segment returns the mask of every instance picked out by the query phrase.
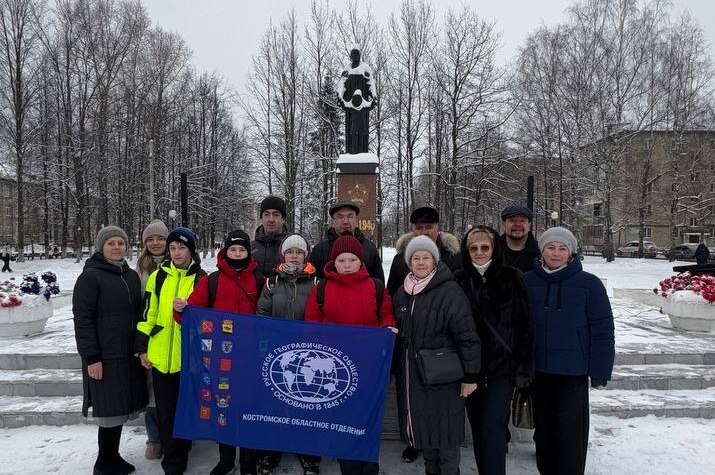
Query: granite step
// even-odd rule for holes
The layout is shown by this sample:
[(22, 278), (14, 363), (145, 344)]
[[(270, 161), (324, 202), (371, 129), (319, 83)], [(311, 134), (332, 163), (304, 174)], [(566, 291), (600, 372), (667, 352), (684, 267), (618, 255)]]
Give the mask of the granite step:
[(615, 365), (646, 365), (669, 364), (700, 365), (715, 365), (715, 352), (707, 352), (703, 353), (617, 353), (615, 357)]
[(652, 415), (663, 417), (678, 417), (715, 419), (715, 386), (700, 390), (689, 390), (685, 389), (663, 390), (652, 389), (635, 391), (631, 390), (590, 390), (591, 413), (622, 418), (628, 418)]
[(12, 354), (9, 353), (5, 354), (0, 354), (0, 370), (24, 370), (47, 369), (77, 369), (81, 368), (81, 360), (78, 354), (74, 353), (42, 353)]
[(648, 389), (703, 389), (715, 386), (715, 366), (707, 365), (661, 364), (653, 364), (651, 365), (618, 365), (614, 367), (612, 379), (608, 384), (607, 389), (643, 390)]
[(0, 370), (0, 396), (75, 396), (82, 395), (82, 373), (80, 369), (35, 369), (33, 370)]

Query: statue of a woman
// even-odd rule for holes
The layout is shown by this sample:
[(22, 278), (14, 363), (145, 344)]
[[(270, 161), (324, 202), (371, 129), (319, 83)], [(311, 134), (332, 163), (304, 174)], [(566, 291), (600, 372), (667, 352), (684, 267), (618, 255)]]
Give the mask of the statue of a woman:
[(375, 104), (377, 97), (371, 69), (367, 64), (360, 61), (361, 54), (359, 49), (355, 48), (350, 51), (351, 65), (343, 71), (337, 85), (337, 93), (339, 97), (339, 102), (346, 114), (345, 126), (346, 152), (349, 154), (364, 153), (368, 152), (369, 132), (369, 111)]

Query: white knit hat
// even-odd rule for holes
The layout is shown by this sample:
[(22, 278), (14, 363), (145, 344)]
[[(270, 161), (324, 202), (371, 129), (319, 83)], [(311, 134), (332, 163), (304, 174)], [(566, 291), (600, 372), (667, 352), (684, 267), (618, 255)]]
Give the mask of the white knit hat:
[(280, 252), (282, 257), (288, 249), (295, 248), (302, 250), (305, 253), (306, 257), (309, 253), (310, 246), (304, 237), (297, 233), (286, 236), (282, 242)]
[(544, 248), (551, 242), (556, 242), (564, 244), (568, 248), (571, 255), (575, 254), (578, 245), (575, 237), (571, 231), (563, 227), (552, 227), (543, 232), (538, 240), (538, 245), (541, 252), (543, 253)]
[(432, 255), (435, 261), (435, 264), (439, 263), (440, 257), (439, 249), (437, 247), (434, 241), (425, 235), (421, 235), (412, 238), (406, 248), (405, 253), (405, 262), (409, 265), (413, 254), (418, 251), (427, 251)]

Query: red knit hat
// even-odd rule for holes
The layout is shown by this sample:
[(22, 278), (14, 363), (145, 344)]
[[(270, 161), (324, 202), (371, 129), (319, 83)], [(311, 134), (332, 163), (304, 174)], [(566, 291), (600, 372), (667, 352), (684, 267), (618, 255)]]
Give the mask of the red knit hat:
[(334, 242), (332, 246), (330, 258), (333, 260), (339, 255), (346, 252), (354, 254), (362, 261), (364, 261), (364, 255), (362, 247), (358, 239), (351, 235), (344, 235), (337, 238)]

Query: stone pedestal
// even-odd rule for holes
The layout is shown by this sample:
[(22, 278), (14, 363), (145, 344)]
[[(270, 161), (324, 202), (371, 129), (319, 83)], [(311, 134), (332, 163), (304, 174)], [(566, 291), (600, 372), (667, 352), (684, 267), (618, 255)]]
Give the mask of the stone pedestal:
[(47, 321), (53, 314), (53, 304), (52, 300), (46, 300), (44, 296), (23, 296), (23, 302), (20, 306), (4, 308), (0, 308), (0, 336), (20, 337), (39, 333), (43, 331)]
[(668, 296), (663, 304), (662, 309), (668, 316), (673, 327), (690, 331), (694, 331), (715, 333), (715, 304), (711, 304), (704, 300), (700, 295), (688, 290), (674, 292)]
[(336, 163), (337, 169), (338, 201), (350, 201), (360, 206), (360, 213), (358, 217), (358, 226), (368, 239), (376, 243), (378, 242), (377, 209), (377, 170), (379, 163), (379, 159), (375, 154), (365, 153), (340, 155)]

